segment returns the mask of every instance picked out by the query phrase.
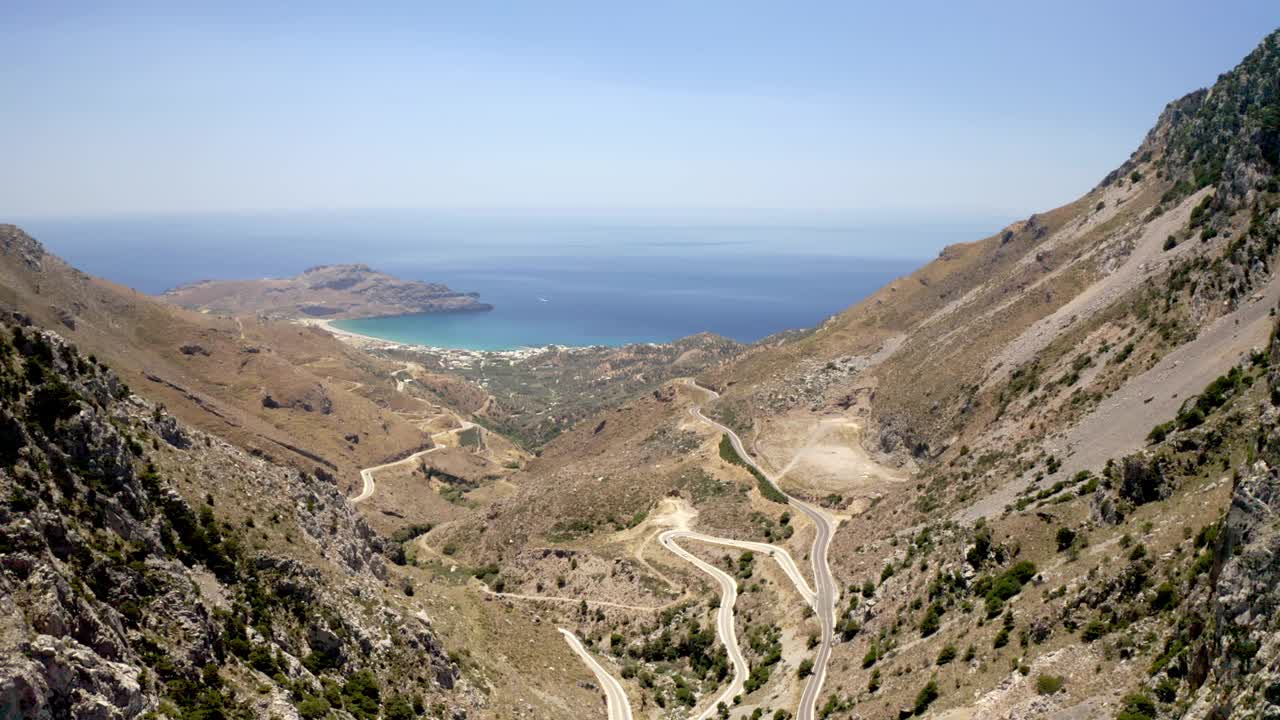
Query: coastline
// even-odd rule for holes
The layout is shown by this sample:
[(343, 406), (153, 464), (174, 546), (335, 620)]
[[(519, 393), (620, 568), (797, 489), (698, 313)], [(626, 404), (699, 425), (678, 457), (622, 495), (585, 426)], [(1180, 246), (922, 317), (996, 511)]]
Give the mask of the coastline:
[(423, 344), (398, 342), (350, 331), (333, 325), (334, 321), (329, 319), (303, 318), (293, 321), (303, 326), (317, 328), (330, 333), (340, 340), (363, 350), (406, 350), (432, 353), (440, 356), (444, 365), (452, 367), (467, 367), (476, 361), (482, 362), (486, 359), (501, 359), (509, 361), (521, 361), (548, 351), (583, 353), (601, 349), (607, 346), (568, 346), (555, 344), (533, 347), (526, 347), (510, 350), (476, 350), (456, 348), (445, 348)]
[(301, 318), (294, 320), (299, 324), (310, 327), (317, 327), (339, 337), (356, 339), (373, 342), (391, 342), (376, 337), (353, 332), (337, 327), (332, 324), (335, 321), (328, 319)]

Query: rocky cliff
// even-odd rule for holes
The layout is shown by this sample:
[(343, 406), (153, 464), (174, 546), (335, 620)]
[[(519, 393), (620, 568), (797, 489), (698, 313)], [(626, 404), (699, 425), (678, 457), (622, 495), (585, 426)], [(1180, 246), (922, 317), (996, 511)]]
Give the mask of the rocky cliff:
[(383, 545), (322, 472), (312, 476), (253, 457), (214, 437), (185, 428), (159, 407), (135, 395), (110, 371), (52, 333), (23, 325), (22, 316), (6, 316), (0, 329), (0, 718), (132, 718), (147, 712), (171, 718), (320, 717), (333, 710), (358, 719), (428, 708), (461, 713), (458, 669), (444, 653), (427, 617), (396, 604)]
[(1186, 718), (1275, 717), (1280, 711), (1280, 472), (1259, 460), (1244, 477), (1237, 480), (1215, 554), (1211, 590), (1190, 617), (1207, 619), (1208, 629), (1194, 653), (1189, 682), (1199, 686)]

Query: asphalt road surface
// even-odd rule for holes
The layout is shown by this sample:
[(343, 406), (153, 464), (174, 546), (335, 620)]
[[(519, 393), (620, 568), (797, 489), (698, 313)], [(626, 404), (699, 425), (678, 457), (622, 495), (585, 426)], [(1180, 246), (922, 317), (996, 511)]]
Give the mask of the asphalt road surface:
[(566, 641), (583, 662), (591, 669), (601, 686), (605, 694), (609, 720), (633, 720), (630, 704), (621, 685), (586, 649), (576, 635), (563, 628), (559, 628)]
[[(828, 561), (828, 552), (836, 522), (820, 509), (787, 494), (789, 505), (805, 515), (814, 523), (816, 531), (811, 556), (815, 585), (815, 595), (813, 603), (820, 627), (820, 642), (814, 661), (813, 673), (804, 689), (797, 712), (797, 720), (814, 720), (817, 701), (826, 677), (833, 643), (835, 619), (835, 605), (839, 594)], [(731, 429), (703, 415), (700, 407), (696, 406), (690, 410), (694, 416), (726, 433), (739, 456), (776, 486), (774, 479), (764, 468), (760, 467), (747, 451), (739, 436)], [(715, 391), (701, 386), (690, 378), (688, 385), (705, 393), (714, 400), (720, 396)]]

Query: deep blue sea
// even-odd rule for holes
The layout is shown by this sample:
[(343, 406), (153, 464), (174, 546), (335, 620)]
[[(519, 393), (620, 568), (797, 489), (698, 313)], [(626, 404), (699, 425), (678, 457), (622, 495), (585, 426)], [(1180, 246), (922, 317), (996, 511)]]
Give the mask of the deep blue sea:
[(496, 309), (491, 312), (408, 316), (342, 322), (346, 329), (395, 341), (468, 349), (507, 349), (548, 344), (578, 345), (662, 342), (708, 330), (746, 343), (783, 330), (813, 326), (923, 263), (945, 244), (979, 238), (999, 228), (1002, 219), (867, 226), (830, 224), (626, 223), (599, 220), (380, 213), (283, 214), (128, 218), (29, 219), (20, 223), (46, 246), (82, 270), (153, 294), (192, 280), (290, 276), (316, 264), (360, 262), (404, 278), (442, 282), (459, 291), (476, 292)]

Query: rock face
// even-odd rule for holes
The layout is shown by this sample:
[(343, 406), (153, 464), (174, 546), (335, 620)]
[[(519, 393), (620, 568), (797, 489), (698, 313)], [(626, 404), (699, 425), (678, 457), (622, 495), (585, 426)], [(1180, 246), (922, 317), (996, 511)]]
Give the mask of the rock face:
[[(330, 482), (250, 456), (218, 439), (183, 428), (168, 414), (134, 395), (112, 374), (52, 333), (0, 323), (0, 718), (113, 720), (155, 711), (170, 717), (299, 716), (291, 704), (322, 695), (322, 682), (341, 685), (360, 674), (380, 687), (383, 702), (425, 692), (446, 707), (460, 676), (421, 614), (391, 603), (383, 544)], [(236, 504), (253, 502), (262, 497), (261, 516)], [(258, 707), (268, 693), (276, 699), (269, 714)]]
[(1280, 715), (1280, 472), (1260, 461), (1235, 484), (1231, 505), (1223, 524), (1215, 554), (1211, 594), (1203, 608), (1211, 631), (1205, 633), (1192, 666), (1191, 681), (1204, 683), (1186, 717), (1194, 718), (1269, 717)]
[(37, 271), (41, 269), (44, 256), (44, 247), (16, 226), (8, 224), (0, 224), (0, 250), (4, 254), (17, 258), (30, 270)]
[(444, 284), (402, 280), (374, 270), (363, 264), (315, 266), (293, 278), (240, 281), (206, 280), (174, 288), (164, 293), (162, 299), (190, 309), (231, 314), (258, 313), (272, 317), (295, 318), (344, 319), (416, 313), (488, 311), (492, 306), (478, 301), (476, 293), (457, 293)]

